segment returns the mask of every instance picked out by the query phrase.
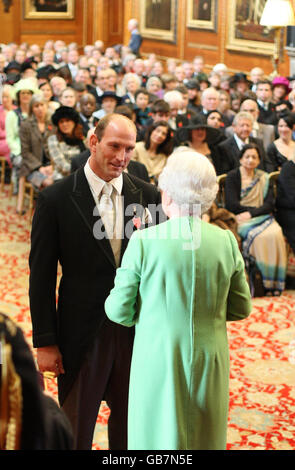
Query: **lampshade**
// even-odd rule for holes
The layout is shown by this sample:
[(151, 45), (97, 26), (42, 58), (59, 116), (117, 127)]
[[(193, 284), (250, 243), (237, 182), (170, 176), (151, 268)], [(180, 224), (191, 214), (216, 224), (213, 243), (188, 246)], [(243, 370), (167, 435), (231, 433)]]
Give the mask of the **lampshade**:
[(293, 8), (289, 0), (267, 0), (261, 17), (260, 24), (264, 26), (275, 27), (279, 27), (295, 25), (295, 18)]

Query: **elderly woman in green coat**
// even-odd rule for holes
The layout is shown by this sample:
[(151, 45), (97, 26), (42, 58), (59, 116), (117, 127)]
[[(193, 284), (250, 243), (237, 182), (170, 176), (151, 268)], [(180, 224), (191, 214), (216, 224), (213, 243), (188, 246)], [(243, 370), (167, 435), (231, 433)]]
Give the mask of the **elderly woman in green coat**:
[(251, 311), (250, 293), (244, 270), (244, 263), (235, 238), (231, 232), (202, 221), (200, 216), (208, 210), (215, 198), (217, 190), (216, 174), (213, 166), (207, 158), (194, 151), (183, 151), (171, 155), (159, 179), (159, 186), (162, 192), (162, 206), (169, 220), (156, 226), (137, 231), (132, 235), (115, 279), (115, 285), (105, 303), (106, 314), (114, 322), (130, 327), (135, 326), (135, 335), (130, 378), (128, 432), (128, 450), (225, 450), (229, 399), (229, 354), (226, 322), (245, 319)]

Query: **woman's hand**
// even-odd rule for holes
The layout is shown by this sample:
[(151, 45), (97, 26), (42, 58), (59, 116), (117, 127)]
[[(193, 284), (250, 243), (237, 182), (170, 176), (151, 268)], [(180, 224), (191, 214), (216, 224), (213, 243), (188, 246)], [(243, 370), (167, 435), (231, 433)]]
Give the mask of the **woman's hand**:
[(246, 211), (245, 212), (238, 214), (236, 217), (237, 222), (240, 223), (244, 222), (250, 219), (251, 219), (251, 215), (250, 212)]

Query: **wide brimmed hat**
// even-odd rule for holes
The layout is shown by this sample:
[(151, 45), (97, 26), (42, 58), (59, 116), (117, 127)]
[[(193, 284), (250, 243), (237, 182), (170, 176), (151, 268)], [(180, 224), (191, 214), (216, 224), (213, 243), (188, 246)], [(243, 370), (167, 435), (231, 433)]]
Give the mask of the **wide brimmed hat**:
[(30, 90), (33, 94), (37, 93), (41, 93), (39, 89), (38, 88), (38, 83), (36, 79), (32, 78), (24, 78), (26, 79), (21, 79), (17, 82), (16, 82), (14, 86), (16, 94), (17, 92), (24, 90)]
[(114, 92), (110, 91), (105, 91), (99, 98), (98, 100), (100, 104), (101, 104), (104, 98), (108, 98), (109, 97), (113, 98), (117, 101), (117, 105), (121, 104), (122, 99)]
[(4, 69), (4, 73), (8, 73), (12, 70), (14, 70), (18, 72), (21, 72), (21, 64), (16, 61), (12, 61), (7, 64), (7, 65)]
[(291, 92), (292, 88), (290, 87), (290, 83), (288, 79), (287, 78), (282, 76), (278, 76), (273, 79), (272, 84), (273, 87), (278, 86), (284, 86), (286, 89), (287, 93)]
[(72, 120), (75, 124), (79, 124), (80, 118), (78, 113), (74, 108), (67, 106), (60, 106), (54, 113), (51, 118), (53, 123), (57, 128), (58, 124), (58, 123), (61, 119), (66, 118)]
[(206, 141), (208, 144), (212, 144), (218, 141), (221, 135), (221, 131), (208, 125), (206, 122), (206, 118), (200, 115), (196, 115), (190, 120), (188, 125), (178, 129), (178, 138), (183, 142), (189, 140), (189, 132), (193, 130), (200, 129), (206, 129)]
[(196, 90), (200, 91), (200, 85), (198, 81), (199, 80), (193, 79), (188, 80), (185, 84), (186, 88), (189, 89), (198, 89)]
[(240, 72), (235, 74), (230, 78), (230, 84), (235, 84), (241, 82), (247, 83), (249, 86), (252, 82), (246, 77), (248, 76), (244, 73)]

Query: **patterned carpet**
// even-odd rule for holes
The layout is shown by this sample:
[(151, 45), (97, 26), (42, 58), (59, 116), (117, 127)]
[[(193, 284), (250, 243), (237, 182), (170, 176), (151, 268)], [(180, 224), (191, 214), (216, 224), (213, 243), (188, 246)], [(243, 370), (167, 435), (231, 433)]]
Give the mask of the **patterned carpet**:
[[(231, 362), (230, 395), (230, 407), (228, 433), (228, 450), (295, 450), (295, 291), (287, 291), (279, 298), (258, 298), (253, 300), (253, 311), (249, 318), (241, 322), (228, 323), (228, 332)], [(31, 328), (28, 303), (28, 258), (30, 238), (30, 222), (27, 215), (21, 217), (15, 214), (15, 198), (9, 199), (7, 189), (0, 194), (0, 311), (12, 317), (23, 330), (28, 341), (31, 345)], [(109, 412), (108, 407), (103, 403), (98, 417), (93, 446), (93, 450), (108, 449), (106, 430)], [(48, 381), (48, 393), (56, 397), (56, 381)]]

